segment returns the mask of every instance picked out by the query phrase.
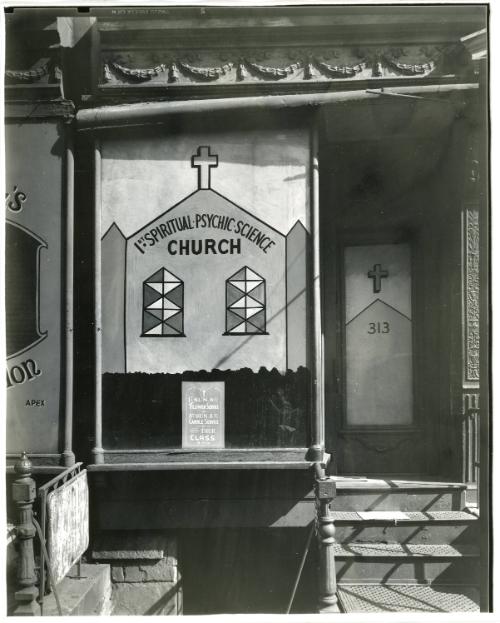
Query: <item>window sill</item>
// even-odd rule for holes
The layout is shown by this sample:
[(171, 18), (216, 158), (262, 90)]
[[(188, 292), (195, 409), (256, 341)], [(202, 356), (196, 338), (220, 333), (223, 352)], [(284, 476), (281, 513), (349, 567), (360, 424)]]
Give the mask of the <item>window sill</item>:
[(146, 451), (142, 450), (126, 450), (114, 451), (104, 450), (102, 457), (104, 463), (95, 463), (87, 466), (89, 471), (141, 471), (164, 470), (202, 470), (259, 469), (309, 469), (313, 463), (306, 459), (308, 448), (278, 448), (276, 449), (236, 449), (206, 450), (200, 451), (187, 449)]

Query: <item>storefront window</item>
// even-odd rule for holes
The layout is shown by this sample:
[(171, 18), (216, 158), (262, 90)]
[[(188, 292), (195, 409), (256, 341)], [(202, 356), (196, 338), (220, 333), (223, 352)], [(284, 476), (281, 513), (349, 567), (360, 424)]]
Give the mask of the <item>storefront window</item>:
[(307, 448), (311, 415), (310, 300), (309, 140), (307, 130), (290, 129), (202, 134), (130, 134), (101, 141), (101, 252), (103, 439), (105, 449), (212, 448)]

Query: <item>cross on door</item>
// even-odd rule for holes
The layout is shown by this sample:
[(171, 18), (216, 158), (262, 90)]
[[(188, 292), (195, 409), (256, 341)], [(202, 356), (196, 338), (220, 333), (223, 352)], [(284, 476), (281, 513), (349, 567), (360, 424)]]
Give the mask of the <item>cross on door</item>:
[(373, 269), (367, 272), (367, 277), (373, 279), (373, 293), (380, 293), (382, 284), (381, 281), (382, 278), (388, 278), (389, 274), (388, 270), (382, 269), (380, 264), (374, 264)]
[(191, 160), (193, 168), (198, 168), (198, 189), (210, 189), (210, 168), (218, 166), (218, 156), (210, 153), (210, 146), (199, 146), (198, 149), (197, 155), (193, 155)]

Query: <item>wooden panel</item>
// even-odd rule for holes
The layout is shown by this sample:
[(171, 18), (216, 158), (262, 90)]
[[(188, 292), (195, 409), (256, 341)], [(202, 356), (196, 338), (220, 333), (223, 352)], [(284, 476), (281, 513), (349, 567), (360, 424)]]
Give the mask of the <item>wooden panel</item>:
[(147, 505), (159, 500), (188, 500), (199, 499), (226, 500), (253, 499), (261, 501), (270, 500), (286, 500), (290, 499), (301, 500), (314, 498), (312, 488), (314, 483), (313, 474), (309, 471), (277, 470), (232, 470), (222, 471), (202, 469), (198, 470), (166, 472), (149, 472), (129, 471), (106, 473), (92, 473), (90, 478), (95, 479), (96, 486), (93, 490), (99, 495), (101, 500), (114, 501), (122, 501), (133, 498)]
[(156, 529), (226, 527), (304, 527), (310, 524), (316, 514), (314, 500), (301, 501), (291, 500), (269, 500), (265, 502), (253, 500), (169, 500), (163, 501), (157, 500), (147, 504), (136, 500), (131, 499), (120, 501), (103, 501), (98, 508), (98, 524), (100, 529), (128, 530), (139, 529)]
[(237, 468), (239, 464), (243, 469), (245, 464), (251, 463), (260, 464), (266, 464), (269, 468), (273, 465), (296, 463), (299, 467), (309, 468), (310, 464), (306, 459), (307, 448), (290, 449), (274, 448), (266, 450), (244, 449), (202, 450), (185, 449), (181, 450), (159, 450), (155, 452), (127, 450), (122, 451), (105, 451), (105, 462), (110, 464), (123, 463), (150, 463), (156, 465), (162, 463), (166, 465), (171, 464), (189, 464), (193, 465), (208, 463), (226, 465), (231, 464)]
[(5, 280), (6, 300), (7, 386), (7, 451), (17, 456), (23, 450), (40, 455), (55, 455), (60, 452), (59, 441), (62, 431), (60, 415), (64, 404), (64, 374), (62, 370), (63, 336), (63, 304), (64, 233), (63, 194), (63, 153), (60, 122), (6, 124), (6, 240), (5, 249), (6, 269)]

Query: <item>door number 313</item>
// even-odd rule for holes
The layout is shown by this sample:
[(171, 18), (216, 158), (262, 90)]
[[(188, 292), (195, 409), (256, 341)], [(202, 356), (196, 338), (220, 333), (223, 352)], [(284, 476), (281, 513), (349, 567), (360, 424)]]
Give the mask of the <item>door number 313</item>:
[(370, 334), (381, 333), (389, 333), (390, 331), (390, 326), (388, 322), (384, 321), (385, 322), (371, 322), (369, 323), (369, 327), (367, 332)]

